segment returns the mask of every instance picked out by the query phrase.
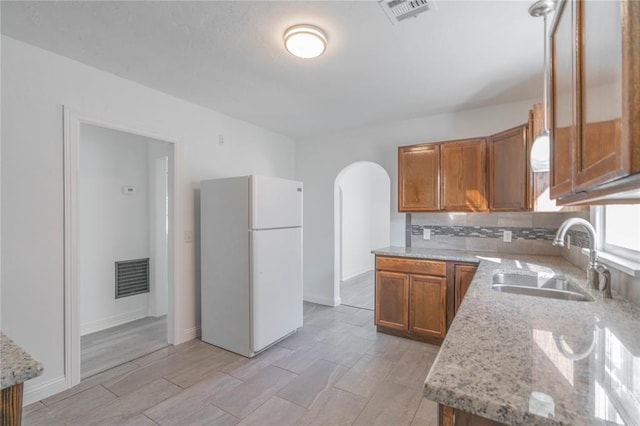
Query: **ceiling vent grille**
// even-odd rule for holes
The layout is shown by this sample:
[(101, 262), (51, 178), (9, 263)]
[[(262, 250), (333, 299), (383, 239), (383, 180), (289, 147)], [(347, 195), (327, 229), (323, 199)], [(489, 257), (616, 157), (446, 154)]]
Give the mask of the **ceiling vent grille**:
[(392, 23), (394, 24), (410, 17), (415, 17), (420, 13), (435, 9), (435, 4), (433, 0), (379, 0), (379, 4)]
[(115, 262), (115, 299), (150, 292), (149, 279), (149, 258), (141, 259), (123, 261), (119, 261)]

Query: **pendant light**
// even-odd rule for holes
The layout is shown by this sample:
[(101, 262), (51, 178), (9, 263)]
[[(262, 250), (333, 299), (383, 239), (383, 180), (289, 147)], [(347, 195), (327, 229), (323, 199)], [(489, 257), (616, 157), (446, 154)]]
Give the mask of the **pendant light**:
[(548, 88), (549, 68), (548, 47), (547, 24), (547, 15), (555, 9), (555, 0), (539, 0), (528, 9), (531, 16), (536, 17), (544, 16), (544, 61), (543, 96), (543, 130), (534, 140), (531, 150), (531, 168), (533, 172), (548, 172), (550, 169), (550, 140), (547, 121), (548, 109)]

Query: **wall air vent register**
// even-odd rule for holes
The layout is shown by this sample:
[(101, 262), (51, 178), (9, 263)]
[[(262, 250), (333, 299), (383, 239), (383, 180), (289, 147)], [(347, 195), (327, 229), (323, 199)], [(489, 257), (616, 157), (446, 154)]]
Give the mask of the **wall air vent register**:
[(115, 299), (150, 292), (149, 279), (149, 258), (140, 259), (115, 262)]

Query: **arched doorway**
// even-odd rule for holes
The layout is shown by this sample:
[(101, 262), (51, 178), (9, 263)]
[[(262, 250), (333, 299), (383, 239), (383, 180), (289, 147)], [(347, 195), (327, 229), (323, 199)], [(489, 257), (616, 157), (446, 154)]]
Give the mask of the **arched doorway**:
[(374, 296), (373, 272), (374, 260), (371, 250), (388, 246), (390, 241), (390, 178), (385, 169), (376, 163), (363, 161), (351, 164), (342, 170), (336, 178), (334, 186), (334, 225), (335, 245), (334, 292), (340, 295), (340, 303), (361, 308), (373, 310)]

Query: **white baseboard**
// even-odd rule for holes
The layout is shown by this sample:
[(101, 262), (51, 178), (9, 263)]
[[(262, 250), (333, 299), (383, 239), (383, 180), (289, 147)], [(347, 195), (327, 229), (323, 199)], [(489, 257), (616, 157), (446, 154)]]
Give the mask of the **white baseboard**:
[(195, 339), (201, 336), (201, 327), (197, 326), (184, 330), (183, 335), (184, 339), (184, 343), (185, 342)]
[(341, 301), (340, 297), (338, 297), (334, 299), (325, 297), (321, 297), (313, 295), (309, 295), (307, 294), (303, 296), (303, 300), (309, 302), (334, 307), (340, 305)]
[(125, 313), (81, 324), (80, 336), (81, 336), (99, 331), (136, 320), (144, 318), (148, 316), (148, 309), (145, 307), (134, 311)]
[(25, 387), (23, 395), (23, 407), (49, 397), (65, 390), (68, 389), (65, 377), (64, 376), (60, 376), (45, 382), (30, 386), (29, 382), (25, 382)]
[(347, 277), (345, 277), (340, 281), (345, 281), (358, 277), (365, 275), (371, 272), (372, 270), (372, 268), (368, 268), (366, 269), (365, 269), (360, 272), (354, 273)]

